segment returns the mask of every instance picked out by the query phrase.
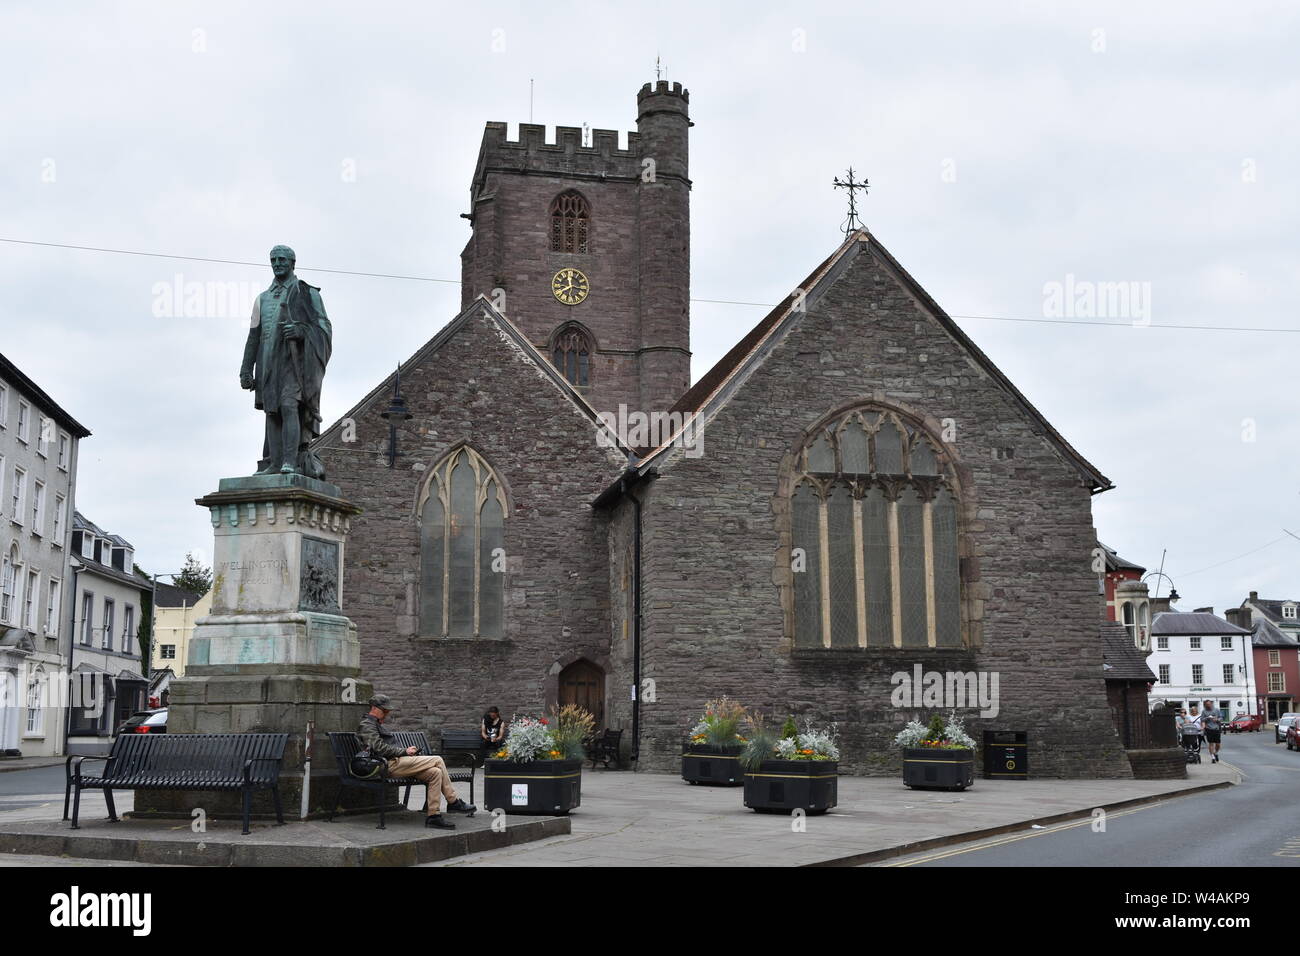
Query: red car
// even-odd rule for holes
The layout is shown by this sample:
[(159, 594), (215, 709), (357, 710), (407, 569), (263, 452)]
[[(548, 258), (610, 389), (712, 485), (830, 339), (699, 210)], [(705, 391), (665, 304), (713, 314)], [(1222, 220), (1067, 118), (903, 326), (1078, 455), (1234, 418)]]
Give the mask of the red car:
[(1286, 745), (1288, 750), (1300, 750), (1300, 726), (1297, 726), (1297, 722), (1293, 722), (1286, 732)]
[(1240, 714), (1224, 727), (1229, 731), (1234, 733), (1238, 732), (1249, 731), (1257, 732), (1261, 730), (1262, 724), (1261, 718), (1257, 715), (1250, 715)]

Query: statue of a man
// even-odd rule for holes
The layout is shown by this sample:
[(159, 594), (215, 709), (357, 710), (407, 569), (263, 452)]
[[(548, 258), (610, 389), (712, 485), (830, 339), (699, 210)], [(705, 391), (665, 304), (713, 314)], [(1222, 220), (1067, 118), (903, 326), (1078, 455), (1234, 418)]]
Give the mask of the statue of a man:
[(311, 441), (319, 436), (321, 425), (320, 400), (322, 379), (332, 349), (332, 331), (318, 289), (294, 275), (296, 255), (288, 246), (278, 245), (271, 250), (270, 261), (275, 278), (270, 287), (255, 299), (240, 374), (241, 388), (255, 390), (255, 406), (267, 414), (263, 455), (256, 474), (296, 473), (323, 480), (326, 472), (318, 457), (309, 450)]

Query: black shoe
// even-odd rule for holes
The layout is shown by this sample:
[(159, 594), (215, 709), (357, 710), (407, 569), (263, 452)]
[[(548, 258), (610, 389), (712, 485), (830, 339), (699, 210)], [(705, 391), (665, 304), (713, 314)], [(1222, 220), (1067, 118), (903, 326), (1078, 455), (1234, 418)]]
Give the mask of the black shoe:
[(472, 817), (477, 812), (477, 807), (472, 804), (468, 804), (462, 799), (458, 799), (454, 802), (447, 805), (448, 812), (462, 812)]
[(437, 814), (426, 817), (425, 825), (427, 828), (452, 829), (456, 829), (455, 824), (448, 821), (444, 820), (441, 814)]

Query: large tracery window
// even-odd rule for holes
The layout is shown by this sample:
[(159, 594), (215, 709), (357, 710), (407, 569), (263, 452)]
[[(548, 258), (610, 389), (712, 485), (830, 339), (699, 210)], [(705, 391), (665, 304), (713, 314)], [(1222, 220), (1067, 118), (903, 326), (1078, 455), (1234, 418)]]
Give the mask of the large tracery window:
[(579, 324), (571, 323), (560, 329), (554, 337), (552, 345), (552, 358), (555, 365), (571, 384), (582, 387), (589, 385), (592, 348), (590, 335)]
[(588, 252), (588, 239), (590, 220), (589, 206), (584, 196), (575, 190), (568, 190), (557, 196), (552, 202), (549, 210), (551, 225), (551, 238), (550, 247), (552, 252), (577, 253), (584, 254)]
[(793, 589), (793, 631), (796, 648), (903, 647), (962, 647), (959, 533), (955, 475), (927, 434), (892, 411), (869, 408), (853, 410), (812, 435), (798, 453), (790, 500)]
[(463, 446), (442, 460), (433, 470), (425, 486), (417, 513), (421, 533), (420, 632), (424, 636), (462, 638), (498, 638), (503, 636), (505, 580), (504, 525), (508, 512), (507, 501), (500, 482), (488, 464), (474, 450)]

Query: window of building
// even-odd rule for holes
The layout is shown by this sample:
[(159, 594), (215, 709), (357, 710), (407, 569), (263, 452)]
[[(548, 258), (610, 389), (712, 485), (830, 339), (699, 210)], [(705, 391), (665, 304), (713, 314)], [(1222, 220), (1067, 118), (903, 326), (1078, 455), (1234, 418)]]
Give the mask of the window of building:
[(1280, 650), (1276, 649), (1270, 649), (1268, 652), (1268, 658), (1269, 666), (1280, 666), (1281, 663), (1280, 658)]
[(160, 655), (161, 659), (172, 660), (176, 658), (176, 645), (172, 644), (163, 644), (161, 647), (161, 651)]
[(37, 479), (33, 486), (32, 509), (32, 534), (43, 535), (44, 529), (45, 507), (45, 484)]
[(570, 323), (560, 328), (554, 337), (552, 347), (552, 358), (555, 365), (570, 383), (580, 387), (589, 385), (592, 349), (591, 338), (583, 327), (575, 323)]
[(1166, 664), (1161, 664), (1158, 669), (1159, 675), (1159, 682), (1166, 684), (1170, 683), (1170, 665)]
[(112, 636), (114, 621), (115, 602), (111, 599), (105, 597), (103, 607), (102, 649), (107, 650), (113, 650)]
[(1233, 640), (1232, 636), (1221, 636), (1221, 650), (1232, 650), (1233, 646)]
[(2, 575), (0, 579), (0, 622), (7, 624), (13, 624), (13, 615), (16, 604), (15, 595), (18, 566), (18, 550), (15, 543), (3, 556)]
[(30, 674), (27, 690), (26, 706), (27, 710), (25, 736), (43, 736), (43, 697), (42, 688), (45, 674), (42, 668), (38, 667)]
[(4, 486), (6, 473), (5, 468), (5, 460), (3, 455), (0, 455), (0, 514), (3, 514), (5, 509), (9, 503), (4, 494)]
[(36, 631), (36, 611), (39, 599), (39, 585), (40, 575), (38, 571), (28, 570), (26, 578), (26, 585), (24, 595), (22, 626), (29, 631)]
[(893, 412), (869, 406), (849, 412), (812, 435), (798, 454), (790, 488), (790, 567), (793, 584), (791, 630), (797, 648), (962, 646), (958, 503), (955, 480), (928, 437)]
[(1202, 638), (1198, 636), (1194, 636), (1189, 638), (1189, 649), (1193, 651), (1198, 651), (1202, 650), (1201, 642)]
[(590, 216), (589, 206), (584, 196), (575, 190), (568, 190), (555, 197), (550, 206), (551, 237), (550, 246), (552, 252), (576, 253), (585, 254), (589, 252), (588, 238), (589, 234)]
[(88, 646), (93, 644), (93, 616), (94, 596), (92, 592), (87, 591), (83, 593), (82, 616), (82, 643)]
[(37, 453), (42, 457), (47, 457), (50, 442), (52, 438), (52, 421), (41, 415), (38, 419)]
[(1268, 675), (1268, 691), (1271, 693), (1278, 693), (1285, 692), (1285, 672), (1270, 672)]
[(0, 385), (0, 429), (7, 427), (7, 408), (8, 390), (6, 385)]
[(60, 494), (55, 495), (55, 507), (53, 517), (52, 545), (59, 548), (63, 548), (66, 510), (66, 497)]
[(417, 512), (421, 535), (420, 633), (430, 636), (460, 638), (503, 636), (505, 581), (504, 523), (509, 513), (504, 489), (490, 466), (472, 448), (460, 447), (430, 471)]
[(1230, 664), (1222, 664), (1223, 672), (1223, 684), (1231, 684), (1234, 680), (1234, 665)]
[(47, 609), (45, 629), (46, 636), (57, 637), (59, 632), (59, 622), (61, 614), (61, 580), (52, 578), (49, 585), (47, 601)]
[(94, 557), (94, 552), (95, 540), (89, 531), (83, 531), (81, 541), (82, 543), (81, 550), (82, 557), (92, 561)]
[(58, 439), (57, 467), (62, 470), (67, 471), (69, 463), (69, 456), (70, 440), (67, 434), (60, 432)]
[(1282, 614), (1285, 619), (1297, 619), (1297, 606), (1293, 604), (1288, 604), (1282, 606)]
[(1194, 664), (1192, 667), (1192, 683), (1195, 685), (1200, 685), (1203, 681), (1203, 665), (1199, 664)]
[(122, 639), (120, 646), (124, 652), (130, 652), (134, 650), (136, 637), (134, 616), (135, 610), (132, 605), (124, 605), (124, 623)]
[(26, 471), (15, 466), (13, 473), (11, 495), (11, 520), (21, 525), (24, 517), (24, 508), (26, 485)]
[(30, 408), (27, 403), (20, 401), (18, 405), (17, 430), (17, 436), (19, 440), (25, 443), (29, 442), (29, 426)]
[(1169, 651), (1169, 638), (1166, 636), (1156, 637), (1156, 646), (1158, 651)]

